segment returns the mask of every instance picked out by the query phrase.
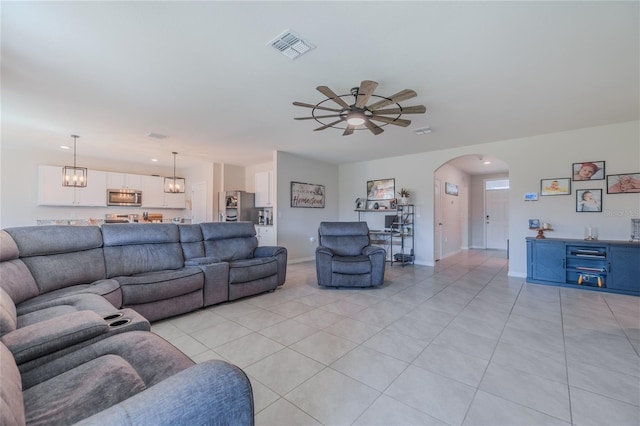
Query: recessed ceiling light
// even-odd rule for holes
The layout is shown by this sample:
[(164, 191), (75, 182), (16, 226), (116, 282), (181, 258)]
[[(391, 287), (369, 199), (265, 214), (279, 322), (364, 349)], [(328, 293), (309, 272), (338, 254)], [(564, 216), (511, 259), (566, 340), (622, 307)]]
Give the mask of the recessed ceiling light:
[(483, 163), (484, 165), (488, 165), (491, 164), (491, 161), (484, 161)]
[(69, 146), (61, 145), (60, 148), (63, 149), (67, 150), (71, 148)]
[(151, 161), (154, 162), (158, 162), (158, 159), (154, 158), (152, 158)]

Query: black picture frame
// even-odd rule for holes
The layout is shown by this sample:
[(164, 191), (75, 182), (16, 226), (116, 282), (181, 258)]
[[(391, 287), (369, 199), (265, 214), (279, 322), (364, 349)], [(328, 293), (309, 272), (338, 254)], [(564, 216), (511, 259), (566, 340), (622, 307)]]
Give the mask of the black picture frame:
[[(578, 162), (572, 164), (571, 176), (573, 181), (586, 181), (605, 180), (605, 161), (585, 161), (583, 162)], [(584, 168), (591, 169), (594, 173), (588, 177), (583, 176), (581, 170)]]
[(540, 196), (571, 195), (571, 177), (566, 177), (564, 178), (559, 178), (541, 179), (540, 184)]
[(371, 180), (367, 181), (367, 200), (371, 200), (375, 201), (382, 200), (391, 200), (395, 198), (395, 178), (388, 178), (384, 179)]
[[(576, 211), (581, 213), (586, 212), (595, 213), (602, 212), (602, 195), (603, 189), (590, 188), (588, 189), (576, 189)], [(590, 196), (586, 194), (591, 194)]]
[(606, 180), (607, 194), (619, 194), (640, 193), (640, 172), (636, 173), (630, 173), (607, 175)]

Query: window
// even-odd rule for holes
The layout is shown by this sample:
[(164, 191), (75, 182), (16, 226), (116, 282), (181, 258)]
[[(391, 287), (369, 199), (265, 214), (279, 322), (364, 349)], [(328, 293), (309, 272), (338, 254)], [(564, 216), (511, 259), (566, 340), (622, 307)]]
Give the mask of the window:
[(498, 190), (509, 189), (509, 179), (495, 179), (493, 180), (486, 180), (485, 183), (485, 190), (489, 191), (490, 190)]

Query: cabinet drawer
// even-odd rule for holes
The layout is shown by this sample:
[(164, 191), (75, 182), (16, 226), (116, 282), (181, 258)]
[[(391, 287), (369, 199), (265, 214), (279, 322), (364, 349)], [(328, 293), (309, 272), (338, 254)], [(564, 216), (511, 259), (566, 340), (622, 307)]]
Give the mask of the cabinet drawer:
[(607, 280), (605, 274), (601, 274), (589, 272), (581, 271), (567, 271), (567, 278), (566, 283), (568, 284), (586, 286), (591, 287), (595, 287), (606, 288), (606, 284)]

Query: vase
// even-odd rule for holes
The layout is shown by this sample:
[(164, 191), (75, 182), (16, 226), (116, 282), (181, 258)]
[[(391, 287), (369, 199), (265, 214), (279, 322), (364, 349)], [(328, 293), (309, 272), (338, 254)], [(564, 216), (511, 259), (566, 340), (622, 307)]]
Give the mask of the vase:
[(407, 205), (409, 200), (408, 197), (399, 197), (399, 203), (403, 205)]

